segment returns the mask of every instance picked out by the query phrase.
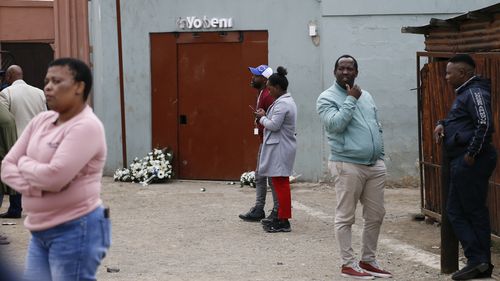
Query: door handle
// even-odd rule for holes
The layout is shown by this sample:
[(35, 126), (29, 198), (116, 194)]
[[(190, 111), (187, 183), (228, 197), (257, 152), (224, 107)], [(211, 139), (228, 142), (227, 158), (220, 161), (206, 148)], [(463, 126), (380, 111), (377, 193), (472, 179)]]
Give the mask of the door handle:
[(187, 124), (187, 116), (185, 115), (180, 115), (179, 118), (179, 123), (182, 124)]

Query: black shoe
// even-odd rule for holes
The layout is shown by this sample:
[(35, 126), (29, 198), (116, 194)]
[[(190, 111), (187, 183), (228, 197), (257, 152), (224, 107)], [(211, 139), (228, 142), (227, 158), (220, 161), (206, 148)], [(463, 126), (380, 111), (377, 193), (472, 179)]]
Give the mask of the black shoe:
[(491, 278), (493, 270), (494, 265), (490, 263), (489, 266), (489, 267), (486, 271), (481, 273), (476, 276), (478, 278)]
[(21, 218), (21, 214), (14, 214), (8, 212), (0, 214), (0, 218), (9, 218), (14, 219)]
[(248, 212), (244, 214), (240, 214), (239, 217), (240, 218), (245, 221), (259, 221), (265, 217), (265, 212), (261, 209), (257, 209), (254, 207), (252, 207), (249, 212)]
[(291, 227), (289, 222), (286, 218), (285, 220), (274, 219), (272, 223), (268, 225), (263, 225), (263, 229), (267, 232), (271, 233), (282, 232), (289, 232), (291, 231)]
[(264, 225), (269, 225), (274, 221), (272, 220), (277, 219), (277, 210), (273, 209), (267, 217), (261, 220), (261, 223)]
[(482, 263), (478, 264), (472, 265), (467, 265), (463, 268), (452, 275), (452, 279), (455, 280), (467, 280), (477, 278), (481, 274), (483, 274), (489, 270), (489, 264), (487, 263)]

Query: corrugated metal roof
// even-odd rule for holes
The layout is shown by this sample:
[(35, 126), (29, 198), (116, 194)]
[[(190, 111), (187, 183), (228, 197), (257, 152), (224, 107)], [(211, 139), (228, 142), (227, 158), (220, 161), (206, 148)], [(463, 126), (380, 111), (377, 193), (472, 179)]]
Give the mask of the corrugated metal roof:
[(425, 50), (431, 52), (467, 52), (500, 51), (500, 3), (485, 8), (469, 12), (459, 16), (444, 20), (432, 18), (428, 25), (415, 27), (402, 27), (401, 32), (404, 33), (425, 34)]
[(490, 21), (494, 19), (496, 14), (500, 14), (500, 3), (480, 9), (468, 12), (462, 15), (451, 18), (445, 20), (441, 19), (431, 18), (430, 22), (428, 25), (413, 27), (409, 26), (405, 27), (402, 27), (401, 31), (402, 33), (425, 34), (429, 34), (429, 32), (437, 28), (456, 28), (462, 23), (467, 22), (473, 20), (485, 21)]

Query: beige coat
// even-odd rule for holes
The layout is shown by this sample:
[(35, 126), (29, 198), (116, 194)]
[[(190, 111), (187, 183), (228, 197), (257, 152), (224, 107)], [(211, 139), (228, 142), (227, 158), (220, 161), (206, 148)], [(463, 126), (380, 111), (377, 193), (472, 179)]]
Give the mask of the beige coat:
[(47, 110), (45, 96), (42, 90), (29, 85), (24, 80), (15, 80), (13, 84), (0, 92), (0, 102), (7, 107), (14, 117), (15, 119), (17, 130), (17, 135), (20, 136), (24, 129), (32, 118), (41, 112)]

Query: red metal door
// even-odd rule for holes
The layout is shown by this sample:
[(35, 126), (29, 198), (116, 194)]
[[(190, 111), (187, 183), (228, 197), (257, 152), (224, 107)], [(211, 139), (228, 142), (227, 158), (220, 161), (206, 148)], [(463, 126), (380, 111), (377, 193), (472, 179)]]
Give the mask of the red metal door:
[[(183, 33), (176, 36), (176, 85), (170, 85), (172, 89), (176, 89), (176, 99), (173, 99), (173, 90), (162, 88), (171, 94), (157, 94), (156, 100), (167, 99), (171, 102), (165, 101), (156, 103), (153, 98), (153, 119), (157, 116), (162, 119), (166, 113), (160, 108), (161, 104), (171, 108), (174, 100), (177, 108), (177, 128), (168, 132), (177, 134), (177, 143), (168, 145), (176, 147), (175, 156), (178, 177), (184, 179), (236, 180), (242, 172), (255, 169), (258, 144), (258, 138), (253, 135), (253, 115), (248, 105), (254, 105), (257, 92), (249, 86), (250, 76), (247, 66), (267, 63), (267, 32), (211, 32), (209, 33)], [(153, 142), (162, 143), (161, 133), (157, 134), (153, 125)], [(153, 91), (163, 87), (153, 84)], [(156, 79), (156, 84), (166, 83)], [(172, 71), (171, 66), (164, 69)], [(172, 121), (165, 120), (169, 125)], [(156, 49), (152, 45), (152, 52)], [(170, 78), (171, 74), (164, 74)], [(168, 139), (172, 142), (172, 135)], [(153, 68), (155, 63), (152, 59)]]

